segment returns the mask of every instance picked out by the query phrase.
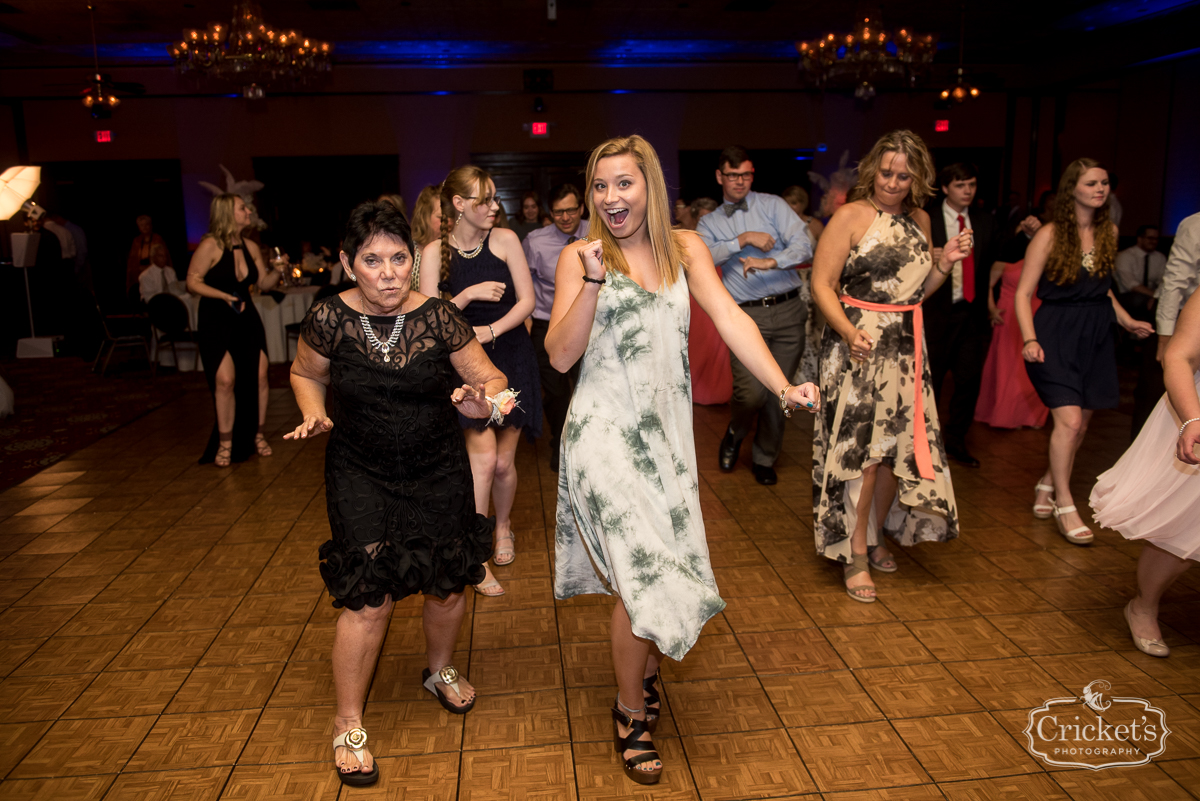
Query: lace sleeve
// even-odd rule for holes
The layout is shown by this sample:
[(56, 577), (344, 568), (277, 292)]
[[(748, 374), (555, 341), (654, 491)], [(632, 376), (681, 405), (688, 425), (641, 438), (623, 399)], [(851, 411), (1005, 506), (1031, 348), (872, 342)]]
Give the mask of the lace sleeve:
[(434, 326), (434, 332), (446, 345), (451, 352), (457, 352), (475, 339), (475, 333), (473, 328), (468, 322), (457, 307), (447, 301), (437, 300), (438, 305), (433, 314)]
[(308, 312), (302, 324), (301, 336), (308, 345), (326, 358), (331, 358), (334, 348), (334, 341), (338, 331), (339, 315), (335, 304), (331, 302), (332, 298), (327, 298), (314, 304)]

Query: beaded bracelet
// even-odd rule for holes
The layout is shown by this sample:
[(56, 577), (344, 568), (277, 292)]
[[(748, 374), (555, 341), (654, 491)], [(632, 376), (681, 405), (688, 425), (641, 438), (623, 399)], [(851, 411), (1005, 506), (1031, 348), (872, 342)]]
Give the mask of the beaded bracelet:
[(1177, 437), (1182, 437), (1183, 432), (1190, 423), (1200, 421), (1200, 417), (1196, 418), (1192, 418), (1183, 422), (1183, 423), (1180, 427)]

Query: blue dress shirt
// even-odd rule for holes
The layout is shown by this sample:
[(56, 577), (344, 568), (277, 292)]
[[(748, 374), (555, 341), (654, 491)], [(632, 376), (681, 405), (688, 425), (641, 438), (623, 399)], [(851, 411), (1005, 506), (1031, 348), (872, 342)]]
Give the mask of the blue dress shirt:
[[(747, 211), (738, 210), (728, 217), (722, 205), (699, 220), (697, 231), (709, 249), (715, 263), (722, 271), (724, 285), (736, 302), (742, 303), (781, 294), (807, 286), (799, 271), (790, 268), (811, 262), (813, 249), (806, 225), (781, 197), (751, 191), (746, 197)], [(767, 253), (752, 246), (739, 247), (738, 235), (751, 231), (766, 232), (775, 238), (775, 247)], [(774, 258), (779, 269), (752, 272), (744, 278), (740, 259), (749, 257)]]

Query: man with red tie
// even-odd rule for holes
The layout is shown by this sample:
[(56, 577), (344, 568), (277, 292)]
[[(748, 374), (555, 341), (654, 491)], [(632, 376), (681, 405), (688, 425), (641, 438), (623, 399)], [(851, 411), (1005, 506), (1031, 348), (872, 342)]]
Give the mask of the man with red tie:
[(967, 449), (966, 437), (973, 420), (981, 382), (982, 370), (990, 344), (992, 328), (988, 310), (989, 274), (998, 241), (995, 224), (991, 216), (972, 208), (978, 185), (977, 172), (973, 165), (959, 163), (943, 168), (937, 177), (944, 199), (929, 209), (934, 263), (938, 263), (942, 249), (949, 238), (967, 229), (974, 231), (974, 248), (967, 258), (955, 264), (943, 287), (925, 300), (923, 306), (930, 367), (935, 395), (940, 401), (947, 373), (953, 373), (953, 390), (943, 428), (945, 451), (949, 457), (966, 466), (978, 467), (980, 463)]

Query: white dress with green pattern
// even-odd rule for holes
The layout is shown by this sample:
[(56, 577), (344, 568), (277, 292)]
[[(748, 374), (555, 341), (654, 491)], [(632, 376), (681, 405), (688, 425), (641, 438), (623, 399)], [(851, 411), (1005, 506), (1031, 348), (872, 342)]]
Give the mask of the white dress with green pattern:
[(653, 641), (665, 655), (680, 660), (694, 644), (705, 623), (724, 608), (712, 572), (701, 511), (692, 419), (691, 384), (687, 353), (689, 294), (685, 277), (651, 294), (627, 276), (609, 271), (607, 285), (600, 289), (595, 317), (562, 438), (557, 509), (555, 595), (560, 599), (591, 593), (616, 594), (623, 600), (636, 635)]

